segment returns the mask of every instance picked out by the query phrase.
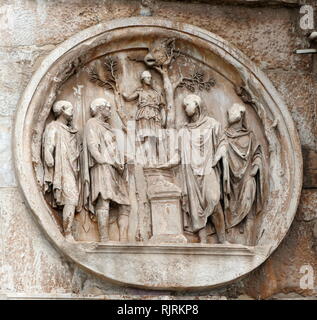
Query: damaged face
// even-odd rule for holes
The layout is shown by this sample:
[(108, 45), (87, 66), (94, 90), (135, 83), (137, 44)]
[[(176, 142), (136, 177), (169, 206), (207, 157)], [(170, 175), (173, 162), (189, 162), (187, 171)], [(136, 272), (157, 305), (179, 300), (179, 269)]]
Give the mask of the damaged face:
[(229, 124), (232, 124), (240, 121), (244, 115), (245, 111), (245, 107), (243, 105), (236, 103), (228, 110), (228, 120)]
[(189, 95), (184, 98), (183, 104), (185, 112), (186, 113), (188, 117), (192, 117), (195, 113), (197, 108), (199, 108), (201, 101), (200, 97), (199, 97), (195, 95)]
[(109, 119), (111, 116), (111, 104), (108, 102), (105, 103), (105, 104), (100, 107), (100, 111), (102, 115), (105, 119)]
[(147, 65), (151, 67), (156, 66), (161, 66), (165, 64), (165, 63), (169, 58), (168, 51), (169, 46), (173, 43), (174, 39), (160, 39), (156, 41), (155, 41), (149, 50), (149, 53), (145, 56), (144, 61)]
[(73, 110), (73, 105), (69, 102), (67, 103), (65, 103), (62, 109), (62, 111), (64, 115), (65, 118), (70, 122), (71, 122), (73, 118), (74, 108)]

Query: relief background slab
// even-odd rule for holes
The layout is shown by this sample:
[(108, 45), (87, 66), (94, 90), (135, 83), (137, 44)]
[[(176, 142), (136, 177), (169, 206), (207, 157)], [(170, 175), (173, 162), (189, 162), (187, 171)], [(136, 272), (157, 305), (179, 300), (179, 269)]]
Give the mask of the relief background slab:
[[(32, 79), (20, 102), (15, 125), (15, 162), (20, 184), (28, 203), (50, 240), (70, 258), (91, 271), (113, 281), (153, 288), (205, 288), (229, 282), (250, 271), (263, 261), (277, 246), (285, 234), (294, 217), (300, 193), (302, 172), (299, 140), (291, 118), (283, 102), (269, 81), (260, 70), (251, 63), (244, 55), (220, 38), (193, 26), (178, 24), (165, 20), (146, 18), (133, 18), (97, 25), (76, 35), (57, 48), (44, 60)], [(181, 276), (175, 280), (174, 273), (180, 264), (188, 265), (183, 259), (192, 259), (189, 247), (187, 253), (176, 254), (176, 256), (151, 254), (152, 263), (145, 263), (149, 260), (140, 247), (137, 258), (125, 252), (126, 265), (131, 265), (129, 274), (122, 269), (121, 253), (102, 251), (92, 255), (87, 253), (84, 243), (72, 244), (66, 242), (60, 232), (58, 225), (38, 189), (36, 179), (39, 175), (40, 139), (52, 102), (56, 97), (56, 90), (60, 89), (59, 97), (74, 99), (72, 88), (84, 81), (85, 73), (77, 73), (69, 82), (65, 82), (73, 71), (82, 68), (90, 61), (114, 50), (122, 57), (126, 54), (119, 51), (129, 48), (128, 52), (138, 49), (142, 50), (141, 44), (146, 47), (146, 41), (150, 41), (159, 36), (163, 37), (167, 29), (180, 43), (182, 50), (191, 52), (191, 59), (200, 60), (209, 66), (217, 84), (211, 95), (203, 97), (206, 102), (207, 111), (221, 122), (225, 123), (224, 115), (227, 107), (239, 99), (233, 90), (233, 86), (245, 87), (257, 101), (258, 116), (251, 107), (248, 111), (250, 125), (263, 145), (266, 160), (270, 167), (269, 174), (269, 190), (265, 212), (258, 223), (257, 234), (257, 243), (251, 260), (245, 260), (244, 255), (239, 256), (241, 262), (236, 263), (235, 272), (230, 264), (238, 260), (237, 256), (231, 261), (226, 254), (228, 248), (220, 245), (224, 259), (221, 263), (221, 254), (213, 266), (213, 245), (209, 244), (210, 250), (200, 256), (196, 261), (197, 275), (201, 275), (200, 268), (204, 271), (202, 278), (187, 279)], [(229, 265), (223, 271), (221, 278), (217, 277), (219, 265), (228, 259)], [(267, 123), (270, 119), (278, 124), (278, 133), (272, 133)], [(273, 154), (268, 162), (268, 147), (263, 134), (273, 145)], [(176, 99), (177, 112), (180, 113), (182, 93)], [(88, 90), (87, 99), (91, 93), (93, 97), (96, 89), (95, 87)], [(264, 122), (264, 129), (260, 130), (259, 114)], [(137, 82), (123, 79), (121, 83)], [(34, 192), (31, 198), (28, 193), (31, 188)], [(135, 40), (143, 35), (142, 43)], [(166, 264), (170, 265), (170, 269), (166, 273)], [(157, 274), (157, 278), (152, 278), (149, 274)], [(154, 265), (157, 265), (158, 271), (154, 272)], [(75, 116), (78, 126), (80, 118)], [(176, 119), (182, 120), (181, 113)], [(184, 66), (188, 63), (185, 57)], [(87, 106), (85, 99), (82, 105)], [(283, 150), (278, 146), (283, 144)]]

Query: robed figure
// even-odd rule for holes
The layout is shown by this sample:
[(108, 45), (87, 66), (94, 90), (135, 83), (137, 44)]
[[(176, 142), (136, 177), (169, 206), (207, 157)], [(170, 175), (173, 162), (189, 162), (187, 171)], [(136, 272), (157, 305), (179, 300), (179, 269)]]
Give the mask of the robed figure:
[(109, 212), (111, 204), (118, 207), (118, 214), (116, 218), (118, 224), (120, 241), (127, 241), (128, 225), (128, 219), (130, 208), (127, 186), (122, 176), (124, 168), (118, 148), (115, 134), (108, 122), (111, 115), (111, 106), (109, 102), (100, 98), (93, 101), (90, 107), (92, 118), (87, 121), (84, 131), (84, 191), (85, 207), (93, 214), (97, 216), (98, 226), (101, 242), (109, 241)]
[(220, 175), (219, 168), (212, 166), (216, 150), (220, 144), (222, 136), (221, 125), (217, 120), (204, 114), (202, 110), (200, 97), (193, 95), (189, 95), (184, 100), (185, 111), (190, 121), (186, 124), (181, 131), (180, 139), (181, 145), (181, 159), (183, 179), (183, 195), (182, 200), (184, 215), (184, 229), (199, 234), (200, 242), (207, 242), (207, 223), (210, 217), (213, 226), (215, 227), (219, 242), (223, 243), (226, 242), (225, 235), (225, 228), (223, 212), (220, 203), (221, 192), (220, 187)]
[(165, 126), (166, 119), (165, 110), (165, 106), (162, 95), (152, 85), (152, 77), (149, 71), (145, 70), (141, 75), (141, 80), (142, 86), (129, 95), (123, 93), (122, 95), (126, 101), (138, 100), (135, 118), (136, 124), (136, 130), (138, 161), (142, 164), (151, 166), (160, 163), (166, 162), (167, 158), (164, 143), (164, 137), (162, 128)]
[(73, 128), (71, 124), (73, 116), (73, 107), (71, 103), (67, 101), (56, 101), (53, 106), (53, 111), (57, 119), (48, 124), (45, 130), (43, 137), (44, 181), (44, 193), (51, 192), (51, 203), (53, 207), (59, 208), (63, 208), (63, 227), (66, 239), (73, 241), (72, 230), (71, 230), (74, 218), (74, 214), (79, 201), (79, 158), (80, 154), (77, 130)]
[(263, 205), (264, 175), (263, 164), (263, 156), (261, 146), (257, 141), (253, 132), (247, 128), (245, 121), (245, 114), (246, 110), (244, 106), (240, 104), (235, 104), (228, 110), (228, 126), (225, 131), (227, 148), (226, 155), (223, 162), (223, 174), (224, 206), (226, 224), (227, 228), (231, 228), (241, 223), (247, 216), (253, 207), (255, 215), (261, 212)]
[(179, 132), (179, 136), (178, 151), (173, 158), (169, 161), (170, 167), (177, 163), (181, 163), (182, 187), (182, 207), (184, 215), (184, 229), (189, 232), (198, 233), (199, 237), (201, 243), (207, 243), (207, 225), (210, 220), (215, 229), (220, 243), (226, 243), (224, 218), (222, 208), (220, 202), (221, 192), (220, 183), (220, 174), (218, 165), (213, 167), (214, 156), (217, 149), (221, 142), (222, 133), (221, 128), (221, 124), (215, 119), (204, 114), (200, 97), (193, 94), (186, 96), (183, 103), (185, 112), (189, 120)]

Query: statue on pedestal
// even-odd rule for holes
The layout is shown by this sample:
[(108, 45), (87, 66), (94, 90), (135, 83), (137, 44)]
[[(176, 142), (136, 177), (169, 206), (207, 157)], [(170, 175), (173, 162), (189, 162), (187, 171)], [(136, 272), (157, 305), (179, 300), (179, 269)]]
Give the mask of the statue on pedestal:
[(141, 77), (142, 87), (138, 89), (130, 95), (122, 94), (122, 95), (126, 101), (132, 101), (138, 99), (137, 111), (135, 116), (136, 126), (136, 134), (138, 149), (138, 151), (142, 150), (141, 152), (144, 157), (140, 162), (144, 165), (152, 166), (158, 163), (164, 163), (166, 160), (166, 154), (163, 143), (162, 130), (166, 122), (164, 104), (162, 95), (152, 87), (152, 77), (149, 71), (146, 70), (142, 72)]

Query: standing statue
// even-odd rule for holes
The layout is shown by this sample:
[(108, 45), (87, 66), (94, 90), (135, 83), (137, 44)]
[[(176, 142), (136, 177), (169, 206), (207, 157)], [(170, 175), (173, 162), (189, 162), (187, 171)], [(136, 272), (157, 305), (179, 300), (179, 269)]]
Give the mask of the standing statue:
[(245, 114), (246, 110), (243, 105), (236, 103), (228, 110), (228, 119), (229, 127), (225, 130), (226, 142), (226, 152), (223, 152), (223, 149), (218, 151), (214, 163), (215, 165), (222, 157), (223, 161), (223, 178), (224, 202), (226, 225), (228, 229), (239, 224), (250, 212), (254, 204), (256, 215), (262, 210), (263, 202), (263, 158), (261, 146), (257, 143), (253, 132), (247, 128), (245, 121)]
[(56, 101), (53, 106), (53, 111), (57, 119), (46, 126), (43, 138), (44, 177), (44, 193), (52, 190), (52, 203), (53, 207), (63, 207), (63, 227), (66, 239), (70, 241), (74, 241), (72, 234), (72, 227), (74, 219), (75, 210), (79, 200), (79, 159), (80, 153), (77, 132), (71, 125), (73, 117), (73, 107), (71, 103), (67, 101)]
[[(207, 243), (207, 225), (209, 218), (214, 226), (220, 243), (227, 243), (225, 233), (225, 224), (223, 212), (220, 202), (221, 191), (220, 184), (220, 172), (217, 166), (212, 166), (216, 151), (221, 142), (222, 131), (220, 123), (213, 118), (205, 115), (202, 111), (202, 102), (200, 97), (191, 93), (185, 97), (183, 102), (185, 111), (189, 121), (180, 131), (179, 136), (180, 143), (179, 147), (180, 151), (180, 156), (176, 154), (166, 165), (160, 167), (171, 167), (180, 162), (182, 169), (182, 205), (184, 213), (184, 227), (186, 231), (198, 233), (201, 243)], [(221, 149), (225, 148), (222, 145)]]
[(166, 153), (163, 144), (162, 129), (165, 124), (165, 116), (163, 99), (161, 94), (152, 87), (152, 77), (150, 72), (146, 70), (147, 71), (142, 72), (141, 77), (142, 87), (138, 89), (130, 95), (122, 94), (122, 95), (126, 101), (132, 101), (138, 99), (138, 108), (135, 116), (137, 137), (141, 143), (140, 146), (144, 148), (146, 163), (150, 166), (155, 165), (158, 161), (162, 163), (166, 162)]
[(101, 242), (105, 242), (109, 241), (109, 213), (110, 205), (118, 206), (118, 214), (117, 221), (119, 229), (119, 235), (120, 241), (128, 241), (128, 225), (130, 209), (130, 204), (127, 187), (122, 175), (125, 166), (121, 162), (115, 135), (108, 122), (111, 115), (111, 105), (107, 100), (100, 98), (94, 100), (91, 104), (90, 109), (92, 118), (88, 120), (84, 129), (84, 192), (85, 206), (89, 211), (97, 216), (98, 226)]

